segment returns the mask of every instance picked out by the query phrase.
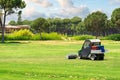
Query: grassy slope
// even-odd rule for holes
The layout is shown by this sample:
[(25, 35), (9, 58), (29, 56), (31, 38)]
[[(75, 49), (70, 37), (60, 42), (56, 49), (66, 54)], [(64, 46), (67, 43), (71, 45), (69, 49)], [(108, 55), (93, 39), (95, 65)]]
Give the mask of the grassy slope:
[(43, 41), (39, 42), (39, 41), (34, 42), (30, 41), (32, 42), (11, 43), (0, 44), (0, 80), (120, 80), (120, 75), (119, 77), (120, 71), (120, 42), (106, 41), (102, 41), (102, 42), (109, 51), (110, 52), (106, 53), (105, 59), (104, 61), (100, 61), (82, 60), (77, 59), (73, 60), (68, 60), (64, 57), (68, 54), (71, 53), (78, 53), (76, 52), (80, 49), (83, 42), (83, 41), (66, 42), (64, 41)]

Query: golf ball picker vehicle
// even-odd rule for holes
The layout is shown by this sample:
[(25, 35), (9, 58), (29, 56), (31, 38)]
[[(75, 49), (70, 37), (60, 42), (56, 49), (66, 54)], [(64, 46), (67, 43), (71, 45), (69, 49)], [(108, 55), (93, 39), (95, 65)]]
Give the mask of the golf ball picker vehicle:
[(101, 41), (98, 39), (87, 39), (89, 40), (85, 40), (84, 45), (83, 43), (82, 49), (78, 51), (78, 57), (81, 59), (85, 59), (98, 60), (104, 60), (104, 55), (105, 51), (104, 46), (101, 45)]

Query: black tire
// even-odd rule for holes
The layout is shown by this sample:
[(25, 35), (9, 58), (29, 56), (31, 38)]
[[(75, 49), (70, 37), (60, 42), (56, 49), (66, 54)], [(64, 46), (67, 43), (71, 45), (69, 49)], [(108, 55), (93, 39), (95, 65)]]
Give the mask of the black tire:
[(96, 56), (98, 57), (97, 60), (104, 60), (104, 54), (100, 54)]
[(67, 57), (67, 59), (76, 59), (78, 56), (75, 54), (69, 54)]
[(99, 60), (104, 60), (104, 57), (100, 57)]

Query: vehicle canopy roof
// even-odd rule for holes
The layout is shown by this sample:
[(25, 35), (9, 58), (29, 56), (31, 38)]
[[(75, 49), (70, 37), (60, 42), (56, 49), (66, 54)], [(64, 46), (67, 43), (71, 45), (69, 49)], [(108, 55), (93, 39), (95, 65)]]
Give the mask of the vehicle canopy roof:
[(89, 39), (90, 42), (101, 42), (100, 39)]

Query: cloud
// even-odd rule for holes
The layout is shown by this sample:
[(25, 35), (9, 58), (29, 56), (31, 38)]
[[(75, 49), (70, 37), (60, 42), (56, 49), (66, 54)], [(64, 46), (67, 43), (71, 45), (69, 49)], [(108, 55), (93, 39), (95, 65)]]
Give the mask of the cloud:
[(73, 2), (70, 0), (58, 0), (58, 2), (62, 8), (71, 7), (73, 7)]
[[(44, 13), (37, 11), (34, 7), (30, 6), (32, 7), (26, 7), (22, 12), (22, 20), (33, 20), (40, 17), (44, 17), (45, 19), (46, 15)], [(6, 23), (9, 23), (9, 21), (13, 20), (17, 21), (18, 17), (17, 14), (14, 14), (7, 16), (7, 20)]]
[(116, 4), (120, 5), (120, 0), (109, 0), (111, 4)]
[(41, 6), (42, 7), (47, 8), (52, 6), (54, 4), (51, 3), (47, 0), (32, 0), (33, 2)]
[(26, 16), (30, 16), (35, 13), (35, 8), (31, 7), (32, 8), (26, 8), (23, 12), (25, 17)]
[(101, 9), (94, 9), (96, 10), (92, 10), (91, 13), (99, 11), (101, 12), (105, 12)]
[(79, 16), (83, 18), (87, 15), (89, 14), (89, 8), (87, 8), (87, 6), (82, 5), (79, 7), (74, 7), (63, 9), (61, 10), (61, 14), (62, 14), (67, 17), (70, 17)]
[[(39, 12), (39, 10), (37, 10), (37, 8), (34, 5), (36, 3), (36, 4), (40, 4), (40, 1), (39, 0), (32, 0), (30, 1), (30, 0), (24, 0), (26, 2), (27, 6), (22, 10), (22, 20), (28, 19), (28, 20), (33, 20), (40, 17), (46, 17), (46, 14), (42, 12)], [(47, 7), (48, 6), (48, 3), (46, 2), (47, 0), (43, 0), (43, 1), (41, 1), (42, 2), (47, 5), (44, 5), (44, 7)], [(14, 20), (17, 20), (17, 18), (16, 18), (17, 16), (15, 17)], [(44, 1), (46, 1), (44, 2)], [(34, 3), (33, 2), (34, 2)]]
[(36, 11), (35, 13), (37, 14), (31, 14), (31, 16), (23, 16), (23, 19), (26, 20), (26, 19), (29, 20), (33, 20), (38, 18), (41, 17), (45, 18), (47, 16), (43, 13), (41, 13)]
[(40, 6), (44, 8), (47, 8), (52, 6), (54, 5), (47, 0), (22, 0), (26, 2), (26, 4), (29, 4), (30, 2), (34, 4), (34, 3), (39, 5)]
[(12, 20), (17, 20), (17, 15), (16, 14), (12, 14), (6, 17), (6, 24), (7, 24)]
[(71, 18), (75, 16), (80, 16), (78, 17), (84, 18), (90, 13), (89, 10), (89, 8), (87, 6), (83, 5), (79, 6), (81, 7), (74, 7), (68, 8), (64, 8), (60, 9), (62, 8), (57, 9), (55, 8), (56, 9), (51, 9), (49, 12), (49, 16), (47, 17), (52, 17), (55, 18), (53, 17), (67, 18)]
[[(42, 16), (47, 17), (58, 17), (67, 18), (77, 16), (79, 16), (83, 18), (87, 16), (85, 15), (87, 15), (91, 12), (89, 12), (89, 8), (85, 5), (78, 6), (74, 6), (74, 4), (72, 0), (56, 0), (60, 6), (60, 7), (55, 8), (57, 7), (53, 8), (55, 9), (51, 8), (50, 9), (47, 13), (44, 13), (44, 16), (43, 13), (41, 14)], [(52, 6), (52, 4), (47, 0), (30, 0), (33, 2), (40, 5), (40, 6), (47, 7)], [(40, 13), (36, 11), (36, 12), (34, 11), (36, 10), (31, 7), (31, 9), (29, 5), (29, 9), (27, 6), (27, 11), (26, 9), (25, 14), (28, 14), (25, 16), (32, 15), (34, 14), (35, 16), (35, 13)], [(28, 2), (26, 3), (31, 3), (27, 0), (24, 0)]]
[(86, 5), (76, 6), (78, 7), (74, 6), (74, 5), (72, 1), (73, 0), (57, 0), (60, 5), (61, 9), (59, 11), (58, 15), (62, 17), (70, 17), (79, 16), (83, 18), (87, 17), (85, 16), (88, 15), (90, 13), (89, 10), (89, 9)]
[(52, 7), (50, 6), (54, 5), (46, 0), (42, 1), (44, 2), (41, 2), (41, 6), (47, 8), (48, 7)]
[(39, 17), (46, 17), (44, 13), (38, 12), (35, 8), (31, 7), (32, 8), (26, 8), (23, 12), (23, 16), (22, 14), (23, 19), (26, 19), (31, 20), (35, 19)]
[(112, 0), (115, 2), (119, 4), (120, 4), (120, 0)]
[[(37, 18), (42, 17), (46, 18), (50, 17), (55, 18), (53, 17), (66, 18), (70, 18), (76, 16), (80, 16), (78, 17), (84, 18), (90, 13), (89, 10), (89, 8), (85, 5), (75, 6), (72, 0), (56, 0), (60, 6), (61, 7), (54, 7), (56, 6), (49, 8), (47, 7), (49, 7), (53, 5), (53, 4), (48, 1), (50, 0), (23, 0), (25, 1), (27, 5), (26, 8), (23, 9), (22, 12), (23, 10), (22, 15), (22, 20), (28, 19), (29, 20), (33, 20)], [(8, 19), (8, 21), (13, 20), (17, 20), (17, 15), (13, 16), (15, 15), (11, 16), (9, 16)], [(45, 8), (38, 7), (41, 6)], [(36, 6), (36, 4), (38, 5), (40, 6)]]

